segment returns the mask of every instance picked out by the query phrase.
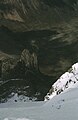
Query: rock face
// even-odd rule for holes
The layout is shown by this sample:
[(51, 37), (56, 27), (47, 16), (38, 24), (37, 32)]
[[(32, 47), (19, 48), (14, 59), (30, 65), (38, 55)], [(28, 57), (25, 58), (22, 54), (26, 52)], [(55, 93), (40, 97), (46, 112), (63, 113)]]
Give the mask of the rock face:
[[(51, 85), (56, 81), (58, 77), (62, 75), (63, 73), (69, 69), (71, 65), (78, 61), (78, 8), (78, 0), (0, 0), (0, 76), (3, 80), (20, 78), (30, 82), (30, 87), (35, 95), (37, 91), (37, 93), (42, 93), (41, 95), (42, 99), (46, 94)], [(52, 89), (51, 88), (50, 93), (52, 93)]]
[[(60, 0), (58, 3), (58, 0), (41, 0), (43, 1), (37, 0), (29, 0), (31, 1), (27, 0), (1, 0), (0, 3), (0, 25), (4, 24), (5, 25), (9, 27), (11, 29), (19, 31), (19, 30), (23, 30), (28, 31), (26, 30), (47, 29), (52, 29), (52, 27), (54, 27), (60, 24), (60, 26), (63, 22), (63, 24), (68, 23), (70, 23), (68, 22), (74, 19), (72, 18), (74, 18), (78, 19), (78, 14), (77, 16), (78, 8), (78, 0), (71, 1), (69, 0)], [(19, 28), (17, 24), (17, 23), (17, 21), (20, 26)], [(12, 26), (15, 24), (17, 26)]]
[(25, 49), (24, 49), (21, 55), (21, 56), (20, 60), (24, 62), (26, 67), (38, 70), (38, 62), (36, 53), (30, 53), (29, 50)]
[(10, 78), (10, 72), (13, 68), (14, 70), (14, 66), (15, 67), (17, 63), (17, 59), (11, 56), (8, 56), (8, 55), (1, 52), (0, 55), (0, 76), (2, 79), (6, 79), (5, 80)]
[[(33, 50), (33, 52), (29, 52), (31, 51), (27, 49), (24, 49), (21, 54), (21, 55), (17, 56), (19, 57), (16, 56), (5, 54), (1, 52), (0, 55), (0, 86), (1, 84), (0, 89), (0, 95), (3, 97), (0, 97), (0, 103), (3, 99), (4, 103), (6, 100), (7, 97), (8, 99), (8, 93), (10, 96), (10, 92), (12, 91), (19, 92), (17, 91), (22, 91), (22, 94), (25, 94), (26, 96), (30, 96), (31, 101), (34, 97), (38, 99), (36, 100), (43, 100), (43, 97), (47, 91), (49, 84), (50, 86), (50, 80), (48, 84), (47, 77), (49, 81), (49, 77), (46, 76), (42, 74), (41, 73), (39, 70), (38, 64), (38, 60), (37, 55)], [(45, 85), (44, 83), (45, 81)]]
[(14, 68), (16, 64), (16, 60), (11, 58), (7, 58), (9, 59), (4, 59), (6, 60), (2, 61), (2, 76), (1, 74), (2, 79), (9, 79), (10, 73), (11, 70), (14, 69)]
[(0, 77), (4, 79), (9, 79), (13, 77), (14, 79), (15, 77), (18, 78), (16, 77), (20, 78), (21, 76), (21, 78), (25, 77), (25, 74), (27, 70), (33, 71), (35, 71), (33, 70), (38, 71), (38, 66), (37, 55), (34, 53), (30, 53), (29, 50), (25, 49), (24, 49), (21, 55), (22, 56), (16, 59), (16, 57), (14, 58), (6, 56), (2, 59), (0, 61)]
[[(77, 26), (72, 27), (72, 29), (70, 29), (69, 25), (68, 27), (61, 29), (63, 28), (55, 28), (52, 30), (41, 30), (25, 32), (14, 32), (8, 29), (7, 28), (7, 27), (2, 26), (0, 29), (0, 37), (1, 39), (0, 44), (0, 48), (3, 53), (0, 52), (0, 60), (7, 58), (8, 61), (8, 58), (6, 57), (12, 58), (12, 55), (16, 60), (18, 56), (20, 56), (22, 60), (23, 59), (26, 65), (26, 67), (28, 63), (30, 67), (32, 63), (32, 61), (34, 62), (32, 66), (35, 68), (41, 70), (39, 71), (45, 75), (47, 75), (53, 77), (53, 81), (57, 79), (58, 77), (59, 76), (68, 69), (69, 69), (71, 65), (75, 63), (78, 59), (78, 41), (77, 43), (78, 33)], [(22, 56), (21, 54), (22, 52)]]
[[(9, 57), (9, 60), (6, 56), (6, 60), (1, 60), (3, 59), (5, 55), (4, 54), (2, 58), (0, 52), (0, 60), (5, 62), (0, 65), (1, 66), (3, 66), (3, 70), (0, 72), (5, 71), (3, 73), (11, 68), (10, 73), (10, 75), (14, 77), (14, 75), (16, 75), (15, 77), (19, 77), (19, 75), (25, 75), (27, 68), (33, 68), (37, 70), (39, 69), (42, 74), (50, 76), (52, 81), (51, 84), (55, 82), (55, 80), (69, 68), (73, 64), (78, 61), (78, 10), (78, 0), (59, 0), (59, 3), (58, 0), (0, 0), (0, 39), (1, 37), (0, 44), (0, 50), (4, 53)], [(19, 56), (21, 55), (21, 56), (22, 57), (17, 60), (18, 55)], [(8, 55), (14, 56), (14, 61), (12, 57)], [(22, 56), (21, 54), (21, 53), (22, 52)]]

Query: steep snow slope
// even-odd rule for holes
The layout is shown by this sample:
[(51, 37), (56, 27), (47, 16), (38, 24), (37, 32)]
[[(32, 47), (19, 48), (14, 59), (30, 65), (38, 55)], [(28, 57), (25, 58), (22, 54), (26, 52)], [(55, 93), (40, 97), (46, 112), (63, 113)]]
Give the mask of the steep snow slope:
[(45, 97), (45, 101), (50, 99), (54, 97), (54, 96), (66, 91), (70, 88), (71, 88), (75, 85), (73, 84), (78, 84), (78, 63), (77, 63), (73, 65), (72, 64), (72, 69), (71, 67), (69, 71), (64, 73), (52, 86), (52, 87), (49, 92)]
[(78, 106), (78, 96), (77, 98), (78, 90), (78, 83), (73, 85), (75, 86), (69, 90), (68, 91), (64, 93), (54, 97), (54, 98), (50, 100), (45, 103), (46, 102), (42, 103), (38, 103), (34, 104), (33, 103), (31, 104), (30, 102), (30, 106), (26, 106), (28, 105), (24, 103), (21, 104), (20, 102), (20, 107), (18, 107), (17, 102), (15, 106), (11, 105), (10, 108), (8, 105), (4, 104), (0, 105), (0, 120), (53, 120), (51, 119), (56, 120), (78, 120), (78, 115), (77, 113), (78, 109), (77, 104)]

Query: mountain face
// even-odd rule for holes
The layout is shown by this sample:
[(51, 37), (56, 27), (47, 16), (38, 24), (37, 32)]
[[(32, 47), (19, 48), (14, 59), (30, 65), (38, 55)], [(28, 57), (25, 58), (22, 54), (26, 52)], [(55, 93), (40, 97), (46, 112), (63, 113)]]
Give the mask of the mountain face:
[[(35, 49), (35, 50), (38, 54), (39, 58), (40, 70), (44, 73), (51, 75), (52, 75), (53, 69), (55, 72), (53, 64), (54, 65), (55, 64), (56, 66), (56, 63), (58, 67), (65, 71), (65, 70), (69, 69), (66, 67), (65, 69), (66, 64), (65, 66), (66, 63), (68, 67), (70, 67), (72, 63), (77, 62), (77, 50), (78, 42), (77, 44), (78, 32), (78, 0), (49, 0), (23, 0), (1, 0), (0, 3), (0, 27), (0, 36), (1, 40), (0, 43), (1, 51), (13, 54), (21, 54), (21, 53), (25, 48), (30, 49)], [(58, 59), (59, 63), (57, 63), (57, 57), (55, 56), (58, 56)], [(48, 64), (50, 64), (53, 66), (50, 68)], [(5, 30), (7, 28), (11, 30)], [(8, 45), (9, 43), (9, 47), (7, 47)], [(71, 56), (69, 55), (72, 54)], [(74, 54), (74, 58), (73, 56)], [(54, 61), (55, 59), (55, 63)], [(47, 69), (48, 67), (48, 71)]]
[[(3, 120), (32, 120), (30, 119), (39, 120), (51, 120), (51, 119), (55, 120), (59, 119), (60, 120), (78, 120), (78, 114), (76, 114), (78, 110), (77, 103), (78, 105), (78, 100), (77, 96), (78, 90), (78, 64), (73, 64), (78, 61), (78, 0), (0, 0), (0, 103), (5, 102), (5, 104), (0, 104), (0, 119)], [(43, 100), (43, 99), (51, 85), (52, 86), (49, 92), (45, 98), (46, 99), (54, 98), (44, 104), (44, 103), (35, 104), (35, 107), (25, 108), (26, 103), (20, 104), (19, 101), (26, 102), (27, 99), (32, 100)], [(69, 69), (73, 63), (72, 70), (70, 70), (64, 74), (63, 73)], [(11, 104), (6, 102), (13, 101)], [(65, 90), (65, 94), (59, 94), (64, 92)], [(72, 86), (75, 89), (71, 89)], [(11, 108), (9, 110), (7, 106)], [(61, 76), (58, 80), (56, 79)], [(66, 116), (64, 116), (65, 114), (66, 112)], [(40, 106), (42, 107), (37, 107)]]
[[(39, 92), (43, 92), (44, 97), (51, 85), (52, 84), (56, 81), (59, 76), (69, 69), (71, 65), (78, 61), (78, 9), (78, 0), (26, 0), (0, 0), (0, 77), (5, 79), (6, 77), (6, 80), (12, 78), (24, 78), (30, 80), (30, 83), (32, 80), (33, 87), (35, 83), (37, 87), (38, 88), (32, 87), (36, 90), (33, 91)], [(26, 50), (24, 56), (23, 62), (20, 61), (20, 59), (24, 50)], [(45, 82), (44, 87), (43, 89), (42, 86), (43, 82), (44, 84)], [(38, 81), (41, 81), (39, 85)]]
[[(58, 0), (60, 1), (56, 0), (41, 0), (43, 1), (37, 0), (1, 0), (0, 3), (0, 25), (3, 24), (4, 24), (10, 28), (11, 29), (19, 31), (19, 26), (18, 28), (17, 21), (20, 26), (20, 30), (31, 30), (35, 29), (33, 30), (40, 29), (52, 29), (52, 27), (54, 27), (60, 24), (61, 25), (63, 23), (70, 23), (68, 22), (72, 20), (70, 19), (76, 18), (77, 20), (78, 16), (77, 14), (78, 10), (78, 3), (77, 5), (78, 1), (76, 0)], [(14, 22), (15, 24), (15, 26), (13, 26)], [(8, 24), (9, 21), (9, 26)], [(12, 29), (11, 27), (12, 26)]]

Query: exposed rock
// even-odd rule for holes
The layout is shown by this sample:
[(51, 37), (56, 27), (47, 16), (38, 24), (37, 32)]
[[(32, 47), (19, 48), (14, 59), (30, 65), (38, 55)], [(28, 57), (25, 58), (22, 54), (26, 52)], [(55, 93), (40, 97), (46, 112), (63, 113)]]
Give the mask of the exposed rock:
[(10, 78), (10, 72), (13, 68), (14, 70), (15, 65), (16, 66), (18, 59), (19, 58), (14, 56), (1, 52), (0, 50), (0, 78), (5, 80)]
[[(0, 45), (0, 49), (8, 54), (20, 55), (22, 50), (25, 48), (27, 49), (22, 57), (22, 59), (25, 63), (25, 67), (32, 68), (38, 69), (38, 65), (41, 73), (48, 75), (54, 78), (55, 79), (52, 79), (53, 83), (57, 78), (59, 76), (69, 68), (72, 64), (78, 60), (78, 52), (77, 54), (78, 48), (78, 0), (59, 0), (59, 3), (58, 0), (31, 0), (0, 0), (0, 26), (5, 26), (7, 27), (0, 28), (0, 39), (1, 37)], [(17, 69), (20, 67), (16, 67), (24, 64), (20, 61), (21, 62), (17, 62), (17, 66), (13, 68)], [(31, 49), (33, 48), (37, 49), (38, 53), (36, 57), (36, 53)], [(0, 57), (2, 60), (3, 58), (0, 55)], [(8, 27), (10, 29), (4, 29)], [(6, 63), (7, 68), (8, 68), (7, 64), (9, 63)], [(22, 74), (22, 70), (20, 68), (21, 72)], [(28, 51), (32, 51), (32, 53), (30, 52)], [(22, 32), (17, 32), (20, 31)], [(28, 31), (30, 32), (25, 32)]]
[(2, 61), (0, 59), (0, 79), (2, 75)]
[(21, 55), (21, 60), (25, 62), (26, 67), (30, 67), (31, 63), (31, 55), (29, 51), (30, 50), (24, 49)]
[(38, 61), (36, 53), (32, 53), (31, 58), (31, 64), (32, 68), (36, 68), (34, 69), (38, 70)]
[(0, 58), (0, 76), (1, 78), (7, 80), (5, 79), (16, 78), (24, 78), (28, 70), (32, 71), (30, 72), (37, 71), (38, 71), (38, 64), (37, 57), (36, 53), (30, 53), (29, 50), (25, 49), (24, 49), (22, 53), (20, 58), (14, 57), (10, 57), (12, 56), (2, 53), (4, 54), (0, 54), (0, 56), (3, 56), (1, 57)]
[(1, 78), (4, 79), (9, 79), (11, 75), (10, 74), (10, 70), (11, 72), (12, 68), (13, 70), (17, 63), (17, 60), (15, 59), (9, 58), (2, 61), (2, 73)]
[(16, 80), (16, 78), (20, 79), (24, 79), (25, 77), (25, 73), (27, 70), (27, 69), (24, 62), (19, 60), (18, 60), (16, 64), (13, 69), (10, 70), (9, 74), (10, 78), (15, 78)]
[(36, 53), (32, 53), (34, 52), (30, 53), (29, 50), (25, 49), (24, 49), (21, 55), (21, 56), (20, 60), (25, 62), (25, 66), (31, 69), (31, 68), (37, 70), (38, 70), (38, 62)]
[[(58, 77), (59, 76), (67, 70), (71, 65), (77, 61), (78, 61), (78, 9), (78, 0), (26, 0), (0, 0), (0, 49), (3, 53), (0, 52), (0, 77), (2, 77), (5, 81), (5, 79), (16, 78), (24, 78), (29, 81), (30, 81), (31, 85), (35, 91), (40, 90), (45, 94), (50, 87), (50, 85), (54, 83)], [(18, 59), (16, 58), (20, 55), (22, 56)], [(23, 50), (24, 48), (24, 50), (21, 55), (21, 51)], [(40, 74), (36, 71), (39, 71), (40, 69)], [(52, 90), (50, 90), (50, 95), (52, 92)], [(49, 77), (50, 79), (52, 81), (49, 81)], [(37, 87), (34, 87), (34, 83), (35, 85)], [(11, 56), (13, 55), (14, 57)]]
[[(69, 0), (60, 0), (58, 3), (58, 0), (41, 0), (43, 1), (39, 0), (29, 0), (31, 1), (27, 0), (1, 0), (0, 3), (0, 17), (1, 21), (0, 24), (5, 24), (6, 26), (14, 30), (15, 30), (19, 31), (19, 26), (18, 28), (17, 22), (22, 25), (21, 26), (20, 30), (21, 29), (26, 31), (29, 30), (35, 30), (39, 29), (37, 30), (44, 29), (52, 29), (52, 27), (54, 27), (60, 24), (60, 25), (68, 23), (71, 24), (68, 22), (72, 20), (70, 19), (76, 18), (76, 22), (78, 19), (78, 0), (71, 1)], [(15, 22), (15, 26), (13, 26), (14, 23), (12, 22)], [(9, 26), (8, 26), (8, 22), (9, 22)], [(23, 22), (23, 26), (22, 24)], [(74, 24), (74, 21), (73, 22)], [(14, 27), (11, 27), (12, 26)]]

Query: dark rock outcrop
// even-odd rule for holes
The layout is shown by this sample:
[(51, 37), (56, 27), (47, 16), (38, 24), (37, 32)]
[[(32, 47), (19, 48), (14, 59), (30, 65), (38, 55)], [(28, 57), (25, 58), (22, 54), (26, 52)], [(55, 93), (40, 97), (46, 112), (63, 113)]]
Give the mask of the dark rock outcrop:
[(30, 50), (24, 49), (21, 55), (21, 56), (20, 60), (24, 62), (26, 67), (28, 68), (32, 68), (33, 69), (38, 70), (38, 62), (36, 53), (32, 52), (31, 54), (29, 51)]
[(0, 65), (1, 73), (1, 79), (8, 80), (6, 79), (10, 79), (10, 75), (11, 76), (12, 79), (13, 75), (12, 77), (10, 74), (11, 70), (15, 68), (13, 67), (15, 67), (17, 63), (17, 59), (8, 57), (7, 59), (5, 56), (5, 59), (1, 60), (1, 67)]
[(38, 71), (38, 64), (37, 57), (36, 53), (32, 52), (34, 53), (30, 53), (29, 50), (25, 49), (24, 49), (21, 55), (22, 56), (16, 59), (16, 57), (14, 58), (6, 56), (1, 60), (0, 61), (0, 75), (2, 79), (18, 78), (25, 78), (25, 74), (28, 70), (32, 72), (35, 71), (39, 72)]

